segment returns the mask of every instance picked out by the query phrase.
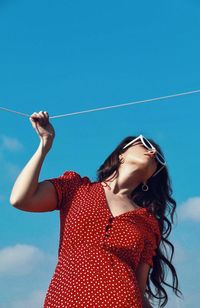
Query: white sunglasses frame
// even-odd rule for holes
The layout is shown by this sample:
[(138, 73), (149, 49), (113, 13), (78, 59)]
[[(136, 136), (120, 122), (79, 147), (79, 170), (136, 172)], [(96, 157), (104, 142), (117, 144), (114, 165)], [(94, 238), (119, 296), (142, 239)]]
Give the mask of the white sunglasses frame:
[[(166, 162), (165, 159), (156, 149), (150, 142), (147, 138), (142, 135), (140, 135), (134, 139), (124, 146), (123, 149), (127, 148), (129, 146), (135, 142), (135, 141), (140, 140), (141, 140), (143, 144), (146, 148), (150, 150), (152, 149), (156, 150), (163, 159), (164, 161), (164, 163), (160, 161), (160, 160), (157, 154), (156, 153), (155, 157), (158, 161), (159, 163), (163, 165), (156, 173), (151, 176), (154, 177), (166, 166)], [(148, 141), (148, 142), (151, 146), (151, 148), (150, 148), (147, 146), (146, 145), (144, 141), (144, 139)]]

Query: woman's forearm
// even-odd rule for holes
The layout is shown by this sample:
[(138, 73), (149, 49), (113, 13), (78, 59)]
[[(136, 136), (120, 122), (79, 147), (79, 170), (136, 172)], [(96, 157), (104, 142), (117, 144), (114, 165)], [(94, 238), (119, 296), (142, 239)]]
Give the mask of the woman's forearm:
[(16, 206), (17, 208), (17, 203), (21, 205), (26, 203), (29, 198), (34, 194), (37, 189), (38, 185), (38, 180), (43, 162), (48, 152), (47, 147), (44, 147), (42, 141), (41, 141), (38, 148), (35, 153), (23, 169), (17, 178), (12, 189), (12, 191), (10, 197), (10, 202), (11, 204)]

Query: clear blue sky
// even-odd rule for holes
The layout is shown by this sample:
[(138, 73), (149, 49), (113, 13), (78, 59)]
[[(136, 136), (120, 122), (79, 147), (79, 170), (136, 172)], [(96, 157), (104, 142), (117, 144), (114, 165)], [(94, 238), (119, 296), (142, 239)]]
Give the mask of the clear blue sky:
[[(62, 1), (2, 1), (0, 1), (0, 106), (30, 114), (43, 110), (55, 115), (129, 102), (198, 89), (200, 88), (199, 72), (200, 68), (199, 56), (200, 52), (200, 5), (197, 0), (143, 1)], [(131, 135), (143, 134), (159, 143), (166, 157), (173, 188), (173, 196), (177, 203), (178, 224), (176, 222), (170, 237), (175, 249), (174, 263), (178, 275), (181, 289), (185, 297), (184, 302), (180, 301), (166, 288), (171, 297), (167, 307), (197, 307), (200, 300), (199, 289), (200, 262), (199, 253), (200, 245), (196, 235), (200, 232), (199, 159), (199, 133), (200, 94), (195, 94), (190, 96), (74, 116), (51, 120), (57, 133), (53, 147), (46, 157), (40, 176), (40, 181), (61, 175), (65, 170), (72, 170), (96, 180), (96, 170), (122, 138)], [(36, 308), (40, 306), (54, 270), (56, 262), (59, 234), (59, 212), (43, 213), (27, 213), (12, 208), (9, 203), (9, 195), (16, 178), (38, 147), (39, 139), (27, 118), (0, 110), (0, 160), (1, 164), (0, 185), (1, 216), (0, 231), (0, 288), (2, 292), (0, 306), (4, 308)]]

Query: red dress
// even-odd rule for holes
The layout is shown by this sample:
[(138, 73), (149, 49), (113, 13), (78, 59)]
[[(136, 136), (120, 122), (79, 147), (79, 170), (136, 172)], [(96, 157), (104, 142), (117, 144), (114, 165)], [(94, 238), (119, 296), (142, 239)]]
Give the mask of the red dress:
[(58, 255), (58, 261), (45, 298), (44, 304), (44, 308), (72, 308), (76, 307), (107, 308), (142, 308), (142, 300), (141, 293), (136, 278), (135, 271), (140, 262), (145, 262), (152, 267), (152, 257), (156, 254), (155, 250), (160, 242), (160, 233), (157, 219), (145, 208), (141, 208), (127, 212), (115, 217), (111, 213), (107, 201), (104, 189), (101, 182), (91, 182), (88, 177), (82, 177), (77, 173), (73, 171), (67, 171), (57, 178), (49, 179), (56, 189), (58, 200), (57, 210), (60, 210), (60, 237)]

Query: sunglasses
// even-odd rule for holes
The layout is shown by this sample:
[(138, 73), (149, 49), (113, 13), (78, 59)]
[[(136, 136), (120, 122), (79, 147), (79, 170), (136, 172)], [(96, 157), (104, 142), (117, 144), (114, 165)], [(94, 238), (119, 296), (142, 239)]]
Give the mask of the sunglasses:
[(157, 175), (166, 165), (166, 162), (164, 158), (156, 149), (150, 142), (149, 140), (142, 135), (139, 135), (139, 136), (131, 141), (122, 148), (124, 149), (136, 142), (137, 140), (141, 140), (141, 141), (145, 147), (149, 150), (156, 150), (156, 154), (155, 157), (157, 160), (162, 166), (161, 168), (157, 170), (155, 174), (152, 175), (153, 177)]

